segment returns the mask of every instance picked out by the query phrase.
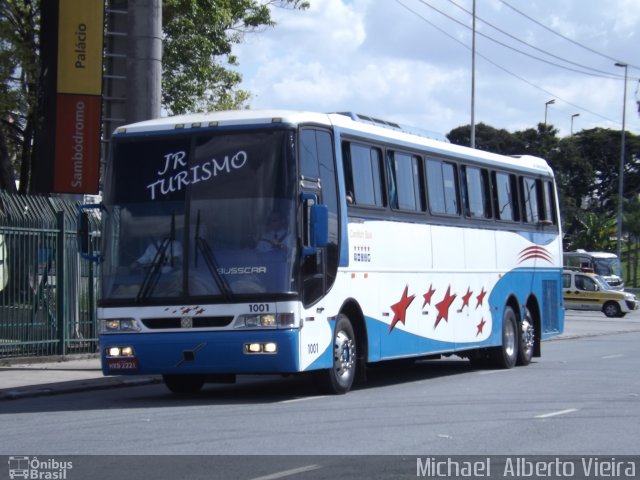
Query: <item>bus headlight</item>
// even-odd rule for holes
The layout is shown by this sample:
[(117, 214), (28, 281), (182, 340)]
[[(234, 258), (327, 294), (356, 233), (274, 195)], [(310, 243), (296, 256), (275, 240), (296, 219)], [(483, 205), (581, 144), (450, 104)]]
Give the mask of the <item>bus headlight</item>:
[(277, 344), (274, 342), (256, 342), (254, 343), (249, 343), (244, 345), (245, 354), (276, 354), (278, 349), (277, 348)]
[(295, 328), (295, 318), (293, 313), (282, 313), (280, 314), (248, 314), (240, 315), (236, 320), (234, 324), (234, 328)]
[(105, 352), (107, 358), (130, 358), (135, 357), (134, 349), (130, 346), (119, 346), (115, 347), (108, 347)]
[(136, 320), (132, 318), (122, 318), (118, 319), (105, 319), (100, 321), (100, 333), (132, 332), (136, 332), (141, 330), (140, 326)]

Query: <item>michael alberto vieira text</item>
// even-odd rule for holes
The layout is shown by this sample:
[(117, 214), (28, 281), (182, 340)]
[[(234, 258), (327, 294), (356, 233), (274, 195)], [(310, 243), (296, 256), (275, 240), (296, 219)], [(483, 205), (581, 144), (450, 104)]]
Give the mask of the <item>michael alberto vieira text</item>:
[[(621, 460), (614, 457), (607, 458), (591, 457), (574, 458), (564, 460), (558, 457), (541, 459), (540, 457), (534, 460), (523, 457), (502, 457), (499, 462), (499, 466), (494, 468), (495, 478), (520, 478), (527, 477), (538, 478), (545, 477), (552, 478), (575, 477), (573, 476), (600, 478), (635, 478), (636, 472), (636, 460)], [(417, 457), (417, 477), (475, 478), (480, 477), (491, 478), (491, 457), (473, 461), (439, 457), (429, 457), (423, 458)]]

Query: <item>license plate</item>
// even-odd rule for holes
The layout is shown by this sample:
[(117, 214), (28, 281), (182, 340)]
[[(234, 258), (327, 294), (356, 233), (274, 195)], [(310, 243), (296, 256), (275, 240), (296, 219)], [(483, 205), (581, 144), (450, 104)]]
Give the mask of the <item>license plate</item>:
[(108, 368), (112, 371), (128, 371), (137, 370), (139, 367), (139, 363), (137, 359), (120, 359), (114, 358), (112, 359), (107, 359), (107, 364)]

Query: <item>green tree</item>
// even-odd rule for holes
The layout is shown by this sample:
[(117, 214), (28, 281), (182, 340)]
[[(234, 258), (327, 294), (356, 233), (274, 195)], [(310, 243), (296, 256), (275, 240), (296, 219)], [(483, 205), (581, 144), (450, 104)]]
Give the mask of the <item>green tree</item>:
[(14, 192), (16, 173), (20, 172), (20, 190), (27, 192), (31, 160), (33, 138), (37, 112), (38, 78), (40, 73), (38, 53), (39, 48), (40, 0), (1, 0), (0, 5), (0, 188)]
[(565, 246), (565, 250), (573, 250), (577, 249), (609, 251), (615, 249), (614, 240), (616, 233), (616, 219), (604, 214), (599, 214), (589, 211), (583, 210), (579, 216), (578, 220), (581, 226), (569, 244)]
[(231, 68), (239, 64), (232, 52), (233, 45), (241, 43), (245, 34), (276, 25), (270, 14), (270, 6), (301, 9), (307, 9), (310, 3), (305, 0), (163, 0), (163, 63), (162, 96), (163, 106), (169, 113), (178, 114), (189, 112), (243, 108), (250, 97), (250, 93), (237, 87), (241, 81), (241, 75)]
[(623, 226), (628, 235), (627, 252), (627, 284), (637, 288), (638, 264), (638, 250), (640, 242), (640, 195), (634, 195), (629, 201), (625, 202)]
[[(240, 43), (248, 32), (258, 32), (275, 24), (271, 16), (271, 7), (305, 9), (309, 6), (308, 0), (163, 0), (163, 107), (170, 113), (246, 107), (250, 93), (239, 89), (241, 75), (232, 69), (239, 63), (232, 53), (233, 45)], [(40, 57), (40, 12), (41, 0), (0, 0), (0, 189), (13, 190), (15, 177), (19, 173), (21, 193), (28, 193), (32, 160), (35, 126), (42, 116), (38, 113), (39, 79), (41, 74)]]
[[(522, 146), (518, 139), (511, 133), (504, 129), (497, 129), (483, 123), (476, 124), (475, 135), (475, 148), (481, 150), (496, 153), (508, 155), (524, 153)], [(450, 142), (459, 145), (466, 146), (470, 146), (470, 125), (465, 125), (453, 129), (446, 135)]]

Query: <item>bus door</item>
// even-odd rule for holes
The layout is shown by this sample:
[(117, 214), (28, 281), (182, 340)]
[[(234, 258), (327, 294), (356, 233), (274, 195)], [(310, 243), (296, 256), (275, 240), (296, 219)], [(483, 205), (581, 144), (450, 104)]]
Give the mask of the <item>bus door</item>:
[[(330, 131), (317, 128), (302, 128), (299, 137), (299, 165), (300, 183), (302, 256), (300, 271), (301, 298), (305, 311), (305, 325), (300, 331), (300, 368), (303, 370), (314, 364), (320, 368), (329, 368), (333, 362), (332, 347), (333, 333), (331, 319), (337, 313), (328, 308), (325, 301), (326, 295), (336, 278), (338, 265), (338, 204), (335, 174), (335, 160), (332, 137)], [(312, 217), (315, 212), (320, 212), (321, 221)], [(311, 237), (316, 233), (320, 233), (317, 239)]]
[(302, 211), (302, 232), (303, 248), (315, 243), (308, 237), (311, 233), (311, 210), (314, 205), (321, 205), (327, 209), (327, 219), (326, 246), (311, 249), (304, 248), (301, 270), (302, 299), (305, 307), (314, 304), (323, 297), (335, 280), (338, 262), (338, 205), (335, 175), (335, 164), (332, 139), (330, 131), (314, 128), (303, 128), (300, 132), (299, 158)]

